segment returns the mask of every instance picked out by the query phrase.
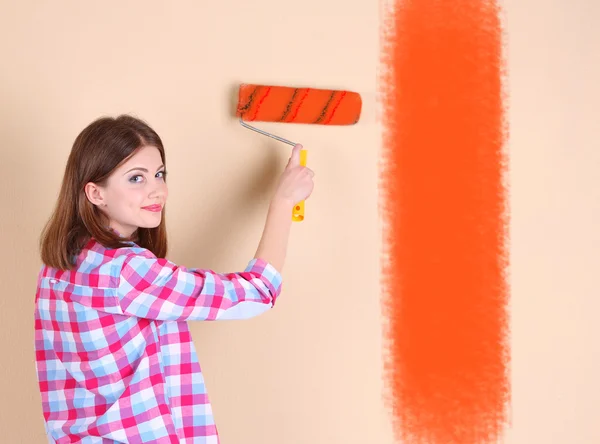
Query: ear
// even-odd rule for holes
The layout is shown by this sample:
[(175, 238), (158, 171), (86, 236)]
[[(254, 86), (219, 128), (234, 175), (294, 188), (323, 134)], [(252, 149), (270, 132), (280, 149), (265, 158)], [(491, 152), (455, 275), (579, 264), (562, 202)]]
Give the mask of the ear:
[(104, 193), (102, 188), (92, 182), (90, 182), (85, 185), (84, 189), (87, 199), (93, 204), (99, 207), (104, 207), (107, 205), (104, 198)]

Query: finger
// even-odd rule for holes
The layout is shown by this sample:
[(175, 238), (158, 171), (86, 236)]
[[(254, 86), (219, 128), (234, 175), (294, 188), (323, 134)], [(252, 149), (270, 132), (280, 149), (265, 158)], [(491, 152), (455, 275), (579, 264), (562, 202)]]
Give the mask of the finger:
[(288, 167), (292, 167), (300, 165), (300, 152), (303, 148), (302, 144), (297, 144), (293, 147), (291, 156), (288, 162)]

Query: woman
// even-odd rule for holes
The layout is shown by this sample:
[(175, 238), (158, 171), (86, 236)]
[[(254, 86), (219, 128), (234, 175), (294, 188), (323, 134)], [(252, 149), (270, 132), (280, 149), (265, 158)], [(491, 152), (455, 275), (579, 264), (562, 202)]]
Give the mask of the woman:
[(35, 304), (35, 337), (36, 365), (47, 434), (50, 442), (122, 443), (219, 443), (218, 436), (200, 367), (186, 320), (244, 319), (259, 315), (272, 307), (281, 291), (281, 272), (286, 254), (293, 205), (311, 196), (313, 188), (313, 172), (299, 164), (300, 144), (295, 147), (270, 204), (264, 230), (255, 255), (243, 272), (222, 274), (179, 266), (166, 259), (167, 245), (164, 210), (168, 195), (165, 154), (160, 137), (144, 121), (125, 115), (116, 118), (100, 118), (89, 125), (76, 138), (69, 157), (56, 207), (41, 237), (40, 246), (43, 265), (39, 275)]

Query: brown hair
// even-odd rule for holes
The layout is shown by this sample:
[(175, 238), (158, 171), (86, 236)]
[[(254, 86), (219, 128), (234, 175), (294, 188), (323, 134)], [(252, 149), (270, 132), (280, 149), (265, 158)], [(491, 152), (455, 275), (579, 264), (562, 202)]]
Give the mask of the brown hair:
[(164, 147), (158, 134), (143, 121), (128, 115), (121, 115), (116, 118), (102, 117), (89, 124), (76, 138), (67, 162), (60, 192), (55, 208), (40, 237), (41, 258), (44, 264), (63, 270), (71, 269), (74, 265), (74, 260), (88, 240), (92, 237), (107, 248), (118, 248), (126, 246), (128, 242), (133, 240), (141, 247), (149, 249), (158, 257), (165, 258), (167, 250), (167, 241), (164, 211), (160, 225), (155, 228), (138, 228), (134, 239), (125, 239), (109, 229), (106, 217), (97, 207), (88, 200), (84, 190), (85, 186), (89, 181), (103, 186), (113, 171), (143, 146), (154, 146), (159, 150), (163, 164), (166, 166)]

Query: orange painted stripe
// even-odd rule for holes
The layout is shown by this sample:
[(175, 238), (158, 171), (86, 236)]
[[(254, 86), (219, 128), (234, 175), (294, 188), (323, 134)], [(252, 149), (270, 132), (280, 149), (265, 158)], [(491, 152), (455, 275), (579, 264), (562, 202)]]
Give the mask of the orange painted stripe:
[(463, 444), (496, 442), (503, 429), (509, 397), (507, 328), (506, 237), (507, 219), (504, 171), (505, 116), (502, 91), (502, 37), (497, 3), (492, 0), (398, 0), (385, 35), (383, 60), (388, 65), (383, 83), (385, 140), (383, 182), (386, 259), (384, 266), (385, 307), (389, 320), (387, 334), (387, 380), (398, 436), (406, 443)]

